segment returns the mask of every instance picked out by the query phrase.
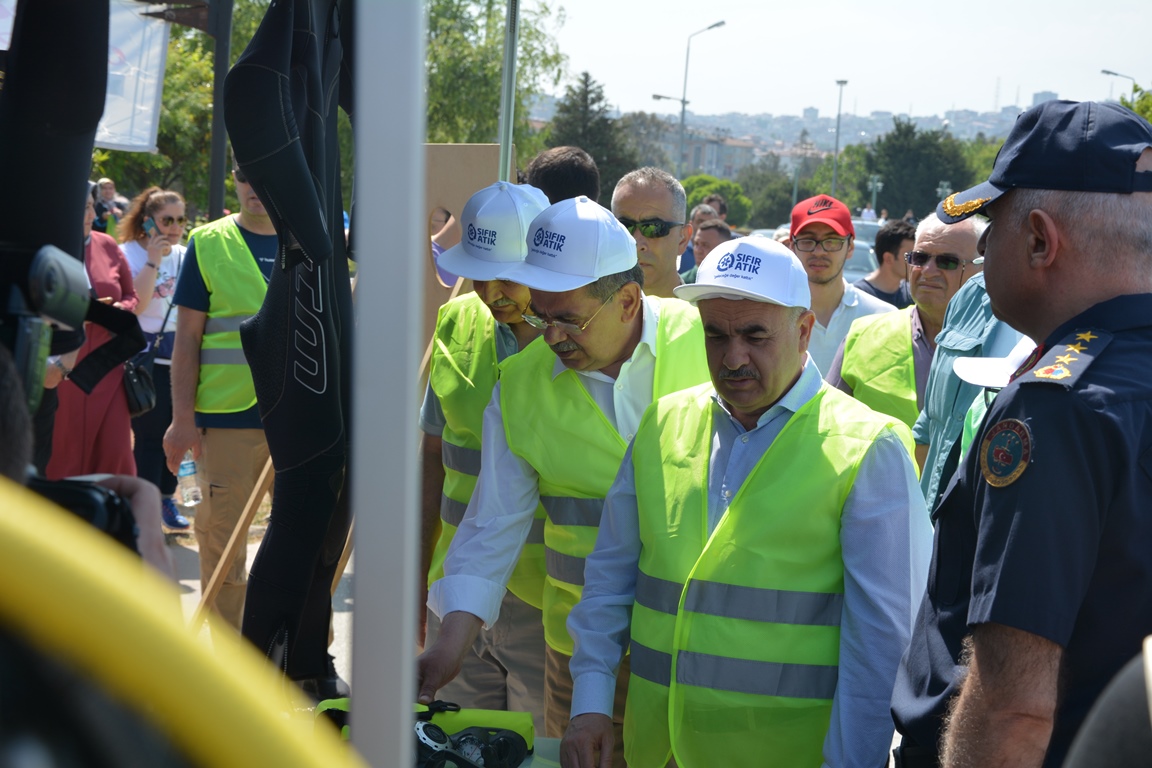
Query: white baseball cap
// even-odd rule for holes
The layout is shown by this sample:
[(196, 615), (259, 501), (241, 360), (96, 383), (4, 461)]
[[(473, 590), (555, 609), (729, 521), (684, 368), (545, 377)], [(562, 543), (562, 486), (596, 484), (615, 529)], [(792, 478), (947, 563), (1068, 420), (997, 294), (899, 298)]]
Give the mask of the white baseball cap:
[(580, 196), (550, 205), (532, 221), (527, 238), (527, 255), (524, 261), (514, 265), (499, 274), (499, 278), (516, 282), (537, 290), (552, 292), (566, 292), (592, 283), (605, 276), (627, 271), (637, 264), (636, 241), (610, 211), (584, 196)]
[(811, 300), (808, 278), (801, 262), (790, 249), (770, 238), (750, 236), (724, 242), (711, 251), (699, 266), (695, 283), (674, 287), (675, 296), (695, 304), (701, 300), (714, 298), (745, 299), (791, 307), (810, 308)]
[(447, 271), (473, 280), (484, 281), (496, 279), (497, 275), (511, 265), (522, 261), (526, 255), (526, 236), (533, 219), (548, 206), (548, 199), (540, 190), (529, 185), (517, 185), (501, 181), (491, 185), (473, 194), (465, 204), (461, 217), (463, 236), (460, 243), (444, 251), (437, 259), (438, 266)]
[(984, 388), (1001, 389), (1009, 383), (1011, 377), (1028, 358), (1038, 345), (1030, 338), (1024, 335), (1013, 349), (1004, 357), (958, 357), (953, 362), (954, 372), (964, 381)]

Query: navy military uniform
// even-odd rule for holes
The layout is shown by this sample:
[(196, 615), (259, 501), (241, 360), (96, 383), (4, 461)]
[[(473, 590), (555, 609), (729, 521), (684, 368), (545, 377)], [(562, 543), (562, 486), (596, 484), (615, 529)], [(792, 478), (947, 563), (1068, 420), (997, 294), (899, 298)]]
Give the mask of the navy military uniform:
[(1068, 321), (1051, 335), (1036, 363), (1020, 372), (992, 403), (979, 435), (934, 512), (936, 536), (926, 595), (896, 681), (892, 709), (898, 729), (909, 742), (931, 753), (938, 750), (947, 703), (959, 692), (961, 644), (974, 625), (994, 622), (1043, 637), (1063, 647), (1060, 698), (1045, 766), (1060, 766), (1081, 723), (1107, 682), (1141, 649), (1142, 639), (1152, 633), (1152, 386), (1152, 294), (1110, 298)]

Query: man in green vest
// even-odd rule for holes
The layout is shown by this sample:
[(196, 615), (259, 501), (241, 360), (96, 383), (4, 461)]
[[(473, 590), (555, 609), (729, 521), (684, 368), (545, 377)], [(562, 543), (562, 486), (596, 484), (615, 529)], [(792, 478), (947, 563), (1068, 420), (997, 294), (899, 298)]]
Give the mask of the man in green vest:
[[(538, 504), (548, 513), (543, 532), (546, 573), (543, 595), (545, 650), (545, 734), (560, 737), (569, 720), (571, 685), (568, 663), (573, 647), (564, 623), (584, 584), (584, 559), (595, 543), (602, 502), (645, 409), (655, 398), (707, 380), (702, 331), (697, 313), (683, 301), (645, 296), (635, 241), (610, 212), (584, 196), (550, 205), (529, 227), (527, 258), (500, 276), (531, 288), (530, 314), (524, 319), (543, 331), (543, 337), (504, 362), (485, 416), (482, 441), (483, 460), (477, 485), (444, 562), (445, 576), (431, 586), (428, 607), (443, 620), (438, 639), (418, 660), (418, 701), (427, 704), (453, 675), (482, 627), (495, 625), (505, 589), (526, 541), (532, 534)], [(626, 675), (622, 673), (617, 697), (617, 725), (621, 730)]]
[[(203, 501), (195, 510), (194, 528), (199, 550), (201, 585), (205, 589), (270, 454), (259, 415), (252, 376), (240, 342), (239, 324), (261, 308), (276, 257), (278, 237), (264, 206), (241, 171), (233, 169), (241, 213), (229, 215), (192, 231), (173, 301), (179, 310), (172, 364), (173, 420), (163, 439), (168, 468), (176, 474), (187, 450), (196, 458)], [(213, 606), (226, 622), (240, 630), (246, 587), (245, 548), (239, 547), (225, 574), (224, 583)]]
[(910, 455), (911, 434), (899, 421), (877, 414), (825, 384), (806, 347), (815, 322), (805, 268), (786, 246), (765, 238), (749, 236), (717, 247), (701, 264), (696, 283), (677, 288), (677, 295), (698, 305), (712, 382), (659, 399), (647, 410), (607, 497), (595, 549), (587, 558), (584, 595), (567, 622), (575, 643), (573, 717), (560, 751), (565, 768), (593, 768), (614, 745), (609, 717), (613, 678), (626, 650), (632, 655), (624, 734), (627, 765), (640, 768), (752, 765), (811, 766), (882, 766), (893, 731), (886, 704), (925, 580), (931, 533)]
[(829, 383), (877, 411), (901, 420), (911, 429), (924, 406), (923, 399), (938, 335), (941, 331), (948, 302), (966, 281), (984, 269), (976, 248), (983, 228), (970, 218), (960, 225), (946, 226), (932, 213), (917, 225), (914, 249), (905, 254), (908, 270), (908, 285), (914, 304), (899, 311), (859, 318), (853, 322), (826, 375)]
[[(532, 186), (498, 182), (471, 195), (461, 214), (462, 241), (439, 256), (438, 264), (450, 272), (473, 281), (474, 290), (448, 302), (439, 310), (432, 351), (428, 386), (420, 418), (423, 435), (423, 551), (429, 585), (443, 576), (443, 560), (473, 492), (482, 461), (481, 442), (484, 412), (499, 376), (499, 363), (525, 347), (541, 333), (522, 319), (530, 300), (527, 287), (495, 277), (525, 257), (529, 223), (550, 204), (544, 193)], [(501, 622), (499, 635), (492, 629), (484, 631), (465, 656), (460, 674), (440, 691), (441, 698), (469, 708), (528, 711), (535, 715), (537, 728), (543, 732), (544, 646), (541, 609), (544, 575), (541, 513), (537, 538), (530, 537), (500, 605)], [(433, 614), (428, 616), (427, 643), (432, 645), (439, 633), (440, 620)]]

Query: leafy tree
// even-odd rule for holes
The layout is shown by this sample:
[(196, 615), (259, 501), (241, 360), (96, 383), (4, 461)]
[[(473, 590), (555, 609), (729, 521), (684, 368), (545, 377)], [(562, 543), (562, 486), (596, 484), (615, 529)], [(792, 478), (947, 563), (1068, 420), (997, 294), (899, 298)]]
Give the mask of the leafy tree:
[[(505, 4), (489, 0), (429, 0), (427, 63), (427, 123), (428, 141), (438, 143), (490, 143), (498, 141), (500, 101), (505, 27)], [(513, 136), (520, 165), (525, 165), (544, 145), (543, 137), (532, 133), (529, 127), (527, 105), (532, 96), (559, 85), (565, 61), (550, 30), (563, 24), (564, 11), (550, 2), (539, 2), (528, 8), (522, 6), (517, 51), (517, 75), (515, 121)]]
[(1134, 84), (1133, 89), (1133, 93), (1131, 97), (1121, 96), (1120, 100), (1122, 105), (1131, 109), (1146, 120), (1152, 122), (1152, 91), (1146, 90), (1139, 86)]
[[(857, 144), (845, 146), (841, 152), (836, 170), (837, 189), (835, 197), (845, 204), (852, 211), (859, 211), (866, 202), (871, 202), (871, 193), (867, 191), (869, 150), (865, 145)], [(812, 194), (832, 194), (833, 156), (830, 154), (823, 159), (810, 180), (810, 187), (815, 190)]]
[(669, 123), (659, 115), (641, 112), (623, 114), (619, 119), (621, 130), (634, 149), (640, 165), (658, 167), (673, 172), (671, 161), (661, 143), (661, 139), (669, 129)]
[(973, 180), (979, 181), (987, 179), (991, 174), (996, 156), (1004, 142), (1003, 138), (986, 137), (981, 131), (974, 139), (962, 143), (962, 149)]
[[(763, 157), (753, 164), (744, 168), (738, 173), (736, 181), (743, 189), (751, 202), (751, 210), (747, 223), (750, 228), (774, 228), (788, 220), (792, 206), (793, 178), (792, 174), (781, 167), (780, 157), (771, 154)], [(806, 180), (800, 189), (801, 196), (811, 196)]]
[(751, 201), (737, 182), (719, 179), (708, 174), (697, 174), (681, 180), (687, 194), (687, 206), (689, 211), (696, 205), (701, 204), (708, 195), (720, 194), (725, 200), (728, 209), (727, 222), (731, 227), (741, 227), (747, 223), (752, 207)]
[(598, 165), (601, 181), (601, 204), (609, 207), (614, 186), (622, 176), (640, 165), (636, 150), (625, 134), (619, 121), (608, 116), (610, 110), (601, 85), (592, 79), (589, 73), (585, 72), (580, 75), (576, 84), (567, 87), (565, 96), (558, 102), (548, 138), (549, 146), (576, 145), (590, 154)]
[(972, 184), (974, 177), (965, 156), (962, 144), (945, 130), (918, 130), (911, 120), (894, 118), (894, 130), (873, 141), (868, 156), (867, 173), (878, 173), (883, 178), (884, 188), (877, 199), (878, 206), (889, 209), (893, 217), (900, 217), (905, 210), (911, 209), (917, 216), (923, 216), (934, 210), (939, 198), (936, 190), (941, 181), (948, 181), (954, 190), (961, 190)]

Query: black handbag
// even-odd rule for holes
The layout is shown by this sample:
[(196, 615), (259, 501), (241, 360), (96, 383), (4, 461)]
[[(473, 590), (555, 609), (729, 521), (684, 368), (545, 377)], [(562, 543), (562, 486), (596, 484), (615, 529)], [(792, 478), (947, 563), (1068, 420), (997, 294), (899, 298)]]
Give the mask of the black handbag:
[(152, 375), (155, 357), (163, 336), (173, 305), (170, 303), (159, 332), (149, 347), (131, 360), (124, 363), (124, 373), (123, 378), (129, 413), (132, 419), (142, 415), (155, 408), (157, 396)]

